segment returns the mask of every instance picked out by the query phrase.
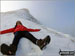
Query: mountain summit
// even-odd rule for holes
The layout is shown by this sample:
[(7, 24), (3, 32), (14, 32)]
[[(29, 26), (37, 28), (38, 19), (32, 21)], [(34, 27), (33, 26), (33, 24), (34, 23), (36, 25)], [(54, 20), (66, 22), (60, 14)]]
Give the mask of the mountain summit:
[[(41, 31), (37, 32), (29, 32), (32, 34), (37, 38), (39, 39), (42, 38), (42, 40), (45, 36), (50, 35), (51, 36), (51, 40), (50, 44), (45, 48), (47, 49), (41, 50), (40, 49), (40, 48), (27, 39), (26, 38), (22, 38), (19, 43), (17, 53), (16, 51), (16, 56), (60, 56), (59, 53), (60, 49), (63, 50), (71, 51), (69, 50), (74, 51), (75, 49), (75, 39), (70, 36), (56, 31), (50, 28), (48, 28), (44, 26), (41, 25), (39, 21), (34, 18), (29, 12), (28, 9), (20, 9), (20, 10), (5, 12), (1, 12), (1, 25), (0, 30), (8, 29), (15, 26), (16, 21), (19, 20), (24, 24), (22, 25), (24, 25), (29, 28), (33, 28), (36, 29), (34, 28), (41, 29)], [(0, 35), (0, 41), (1, 39), (0, 45), (4, 43), (9, 44), (7, 45), (11, 44), (14, 37), (12, 33), (10, 33), (6, 34)], [(0, 56), (4, 56), (1, 54), (0, 52)]]

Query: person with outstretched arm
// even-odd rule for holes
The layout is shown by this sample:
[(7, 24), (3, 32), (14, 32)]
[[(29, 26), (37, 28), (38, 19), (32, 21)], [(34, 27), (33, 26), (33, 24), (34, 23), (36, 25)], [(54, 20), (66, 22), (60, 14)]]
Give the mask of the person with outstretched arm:
[[(38, 39), (33, 36), (30, 32), (37, 32), (41, 30), (39, 29), (31, 29), (24, 26), (21, 22), (22, 21), (17, 21), (15, 27), (1, 31), (0, 30), (0, 35), (3, 34), (9, 33), (13, 32), (14, 36), (14, 38), (12, 44), (11, 43), (9, 47), (8, 45), (9, 49), (7, 53), (7, 55), (15, 55), (15, 54), (17, 50), (18, 45), (21, 38), (23, 38), (23, 37), (28, 39), (29, 40), (33, 43), (39, 46), (41, 50), (41, 46), (45, 45), (44, 44), (44, 40), (46, 39)], [(1, 45), (5, 45), (7, 44), (3, 44)], [(3, 50), (2, 49), (2, 51), (3, 51)]]

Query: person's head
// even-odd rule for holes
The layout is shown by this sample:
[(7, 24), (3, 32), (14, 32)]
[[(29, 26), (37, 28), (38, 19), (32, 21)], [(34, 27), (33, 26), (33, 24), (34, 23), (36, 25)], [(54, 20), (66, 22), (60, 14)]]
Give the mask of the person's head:
[(20, 22), (22, 21), (17, 21), (15, 27), (14, 27), (15, 29), (17, 25), (24, 25)]
[(18, 25), (22, 25), (21, 21), (17, 21), (16, 23), (16, 27)]

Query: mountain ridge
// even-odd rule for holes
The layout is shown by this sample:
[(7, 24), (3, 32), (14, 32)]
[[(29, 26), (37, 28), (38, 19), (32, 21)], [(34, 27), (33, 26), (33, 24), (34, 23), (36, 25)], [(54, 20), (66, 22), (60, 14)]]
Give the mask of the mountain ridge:
[[(27, 20), (27, 17), (30, 16), (26, 11), (25, 16), (19, 17), (22, 15), (17, 16), (16, 14), (18, 13), (14, 14), (16, 13), (11, 14), (7, 13), (9, 14), (5, 13), (4, 15), (4, 12), (1, 16), (1, 28), (0, 26), (1, 30), (2, 30), (10, 28), (15, 25), (16, 21), (19, 20), (23, 23), (23, 25), (29, 28), (37, 29), (41, 29), (41, 31), (37, 32), (29, 32), (36, 37), (38, 39), (42, 38), (40, 39), (42, 39), (46, 36), (48, 35), (51, 36), (51, 40), (50, 44), (46, 47), (47, 48), (41, 51), (39, 47), (38, 46), (33, 44), (32, 42), (25, 38), (22, 38), (18, 46), (18, 49), (16, 53), (16, 56), (30, 56), (28, 55), (33, 56), (60, 56), (59, 53), (60, 49), (63, 50), (75, 50), (75, 41), (71, 41), (73, 40), (75, 39), (73, 39), (71, 40), (71, 37), (63, 34), (64, 33), (57, 32), (56, 30), (49, 28), (37, 23), (34, 21), (34, 22), (31, 20)], [(7, 43), (5, 44), (10, 45), (11, 44), (14, 37), (15, 36), (11, 33), (7, 33), (9, 34), (0, 35), (0, 39), (1, 39), (0, 45), (4, 43)], [(22, 11), (18, 10), (19, 13)], [(3, 56), (1, 53), (0, 54), (2, 56)], [(32, 18), (30, 17), (29, 17), (30, 19)], [(34, 17), (33, 21), (35, 19)]]

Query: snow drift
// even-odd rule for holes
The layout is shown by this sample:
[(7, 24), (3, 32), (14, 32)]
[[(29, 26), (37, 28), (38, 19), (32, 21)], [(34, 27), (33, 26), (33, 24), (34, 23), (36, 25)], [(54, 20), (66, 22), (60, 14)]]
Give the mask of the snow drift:
[[(41, 23), (32, 16), (27, 9), (21, 9), (19, 10), (7, 12), (2, 12), (0, 13), (1, 15), (1, 21), (0, 30), (2, 30), (14, 27), (15, 24), (17, 20), (20, 20), (23, 24), (25, 26), (29, 28), (31, 28), (36, 29), (34, 28), (39, 29), (41, 29), (41, 31), (37, 32), (29, 32), (32, 34), (37, 38), (39, 39), (42, 38), (42, 40), (45, 36), (50, 35), (51, 37), (51, 41), (49, 45), (48, 44), (47, 48), (41, 51), (40, 48), (27, 39), (26, 38), (22, 38), (20, 42), (19, 41), (18, 49), (16, 53), (16, 56), (60, 56), (59, 53), (59, 49), (64, 50), (73, 50), (71, 51), (75, 50), (75, 39), (74, 38), (70, 36), (56, 31), (50, 28), (44, 27), (46, 26), (41, 25)], [(14, 37), (12, 33), (10, 33), (6, 34), (0, 35), (0, 42), (1, 40), (0, 45), (4, 43), (7, 43), (5, 44), (10, 45), (12, 42)], [(4, 56), (1, 54), (0, 52), (0, 56)]]

